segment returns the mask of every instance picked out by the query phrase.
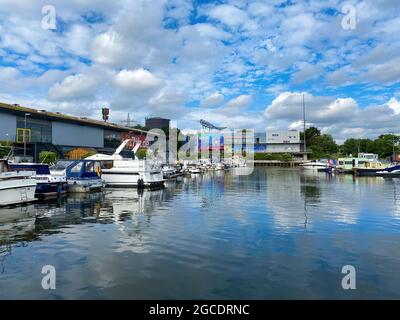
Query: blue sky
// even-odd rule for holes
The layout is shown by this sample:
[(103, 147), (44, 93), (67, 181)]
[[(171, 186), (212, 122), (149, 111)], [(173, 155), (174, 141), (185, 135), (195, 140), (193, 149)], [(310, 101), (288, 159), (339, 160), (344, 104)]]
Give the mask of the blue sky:
[[(257, 130), (300, 128), (302, 94), (305, 93), (308, 122), (331, 134), (339, 141), (349, 137), (372, 137), (382, 133), (399, 132), (400, 108), (400, 41), (398, 36), (400, 4), (397, 0), (357, 1), (323, 0), (319, 1), (196, 1), (180, 0), (162, 1), (122, 0), (101, 2), (92, 0), (46, 1), (0, 0), (0, 101), (16, 103), (51, 110), (99, 118), (101, 106), (111, 107), (111, 120), (117, 122), (126, 119), (127, 115), (141, 123), (147, 115), (165, 116), (177, 121), (179, 127), (187, 130), (199, 128), (198, 119), (203, 118), (218, 125), (234, 128), (253, 128)], [(52, 5), (56, 29), (49, 29), (49, 11), (41, 12), (44, 5)]]

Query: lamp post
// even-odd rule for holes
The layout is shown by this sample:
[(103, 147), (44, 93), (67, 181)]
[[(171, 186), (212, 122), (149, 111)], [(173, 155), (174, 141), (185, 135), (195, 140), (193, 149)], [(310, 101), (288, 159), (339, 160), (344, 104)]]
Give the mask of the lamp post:
[(26, 137), (27, 121), (27, 117), (31, 115), (30, 113), (25, 113), (24, 118), (24, 137), (23, 135), (24, 143), (24, 161), (26, 161)]

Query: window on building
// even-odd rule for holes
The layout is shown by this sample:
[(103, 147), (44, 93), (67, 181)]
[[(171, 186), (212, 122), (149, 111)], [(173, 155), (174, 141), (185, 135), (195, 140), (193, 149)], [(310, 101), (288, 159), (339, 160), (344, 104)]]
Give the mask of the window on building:
[[(28, 116), (26, 123), (26, 129), (30, 129), (31, 135), (30, 142), (35, 143), (52, 143), (52, 123), (49, 121), (38, 119), (33, 118)], [(17, 117), (17, 129), (25, 129), (25, 117)]]
[(121, 133), (119, 132), (105, 130), (104, 133), (104, 147), (107, 148), (117, 148), (121, 143)]

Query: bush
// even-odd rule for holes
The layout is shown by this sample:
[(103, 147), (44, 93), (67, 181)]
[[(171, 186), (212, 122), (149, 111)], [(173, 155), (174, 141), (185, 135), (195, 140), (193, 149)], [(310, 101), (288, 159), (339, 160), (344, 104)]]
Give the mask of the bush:
[(285, 161), (290, 161), (292, 160), (292, 156), (290, 154), (286, 153), (255, 153), (254, 156), (254, 160), (266, 160)]
[(57, 161), (58, 158), (56, 153), (47, 151), (41, 151), (39, 155), (39, 159), (40, 163), (53, 164)]
[(144, 159), (146, 157), (147, 153), (147, 149), (143, 148), (139, 148), (139, 149), (136, 153), (136, 157), (139, 159)]
[(1, 141), (0, 144), (0, 158), (5, 158), (9, 154), (12, 144), (11, 142), (7, 141)]

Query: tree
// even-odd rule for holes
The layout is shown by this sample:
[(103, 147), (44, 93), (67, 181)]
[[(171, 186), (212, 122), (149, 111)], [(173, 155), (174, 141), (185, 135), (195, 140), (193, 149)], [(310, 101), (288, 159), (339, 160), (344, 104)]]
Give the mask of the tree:
[(144, 159), (146, 157), (147, 153), (147, 149), (143, 148), (139, 148), (137, 152), (136, 153), (136, 157), (139, 159)]
[[(305, 133), (307, 149), (309, 151), (311, 151), (311, 158), (316, 159), (325, 157), (329, 157), (333, 154), (338, 152), (338, 146), (331, 135), (327, 134), (321, 134), (321, 131), (315, 127), (311, 127), (306, 129)], [(304, 135), (305, 134), (301, 133), (301, 138), (304, 142)]]
[(57, 161), (58, 158), (56, 153), (55, 152), (43, 151), (39, 153), (39, 159), (40, 163), (53, 164)]
[[(305, 132), (306, 138), (306, 146), (308, 147), (315, 144), (315, 139), (321, 134), (320, 130), (315, 127), (309, 127), (311, 128), (307, 128)], [(303, 141), (304, 141), (304, 134), (302, 131), (300, 134), (300, 140)]]

